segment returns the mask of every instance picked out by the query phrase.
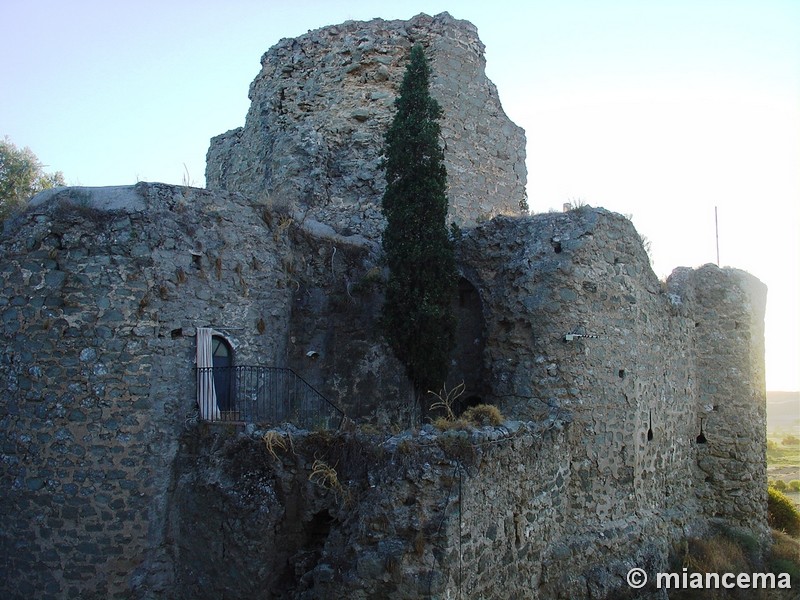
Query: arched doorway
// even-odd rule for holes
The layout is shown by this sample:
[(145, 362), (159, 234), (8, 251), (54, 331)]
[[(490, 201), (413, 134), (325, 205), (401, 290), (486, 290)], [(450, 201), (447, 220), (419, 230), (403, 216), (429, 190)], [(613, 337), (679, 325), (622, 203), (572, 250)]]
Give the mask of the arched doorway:
[(454, 407), (458, 413), (472, 405), (480, 403), (485, 391), (486, 384), (484, 380), (483, 355), (485, 343), (485, 324), (479, 292), (468, 280), (462, 277), (458, 283), (458, 295), (453, 304), (453, 312), (458, 320), (455, 335), (455, 347), (451, 356), (451, 367), (448, 376), (448, 389), (452, 389), (463, 381), (465, 387), (464, 392)]
[(214, 385), (218, 408), (222, 412), (234, 411), (234, 403), (233, 384), (234, 380), (233, 363), (233, 349), (229, 342), (223, 337), (218, 335), (214, 335), (211, 342)]

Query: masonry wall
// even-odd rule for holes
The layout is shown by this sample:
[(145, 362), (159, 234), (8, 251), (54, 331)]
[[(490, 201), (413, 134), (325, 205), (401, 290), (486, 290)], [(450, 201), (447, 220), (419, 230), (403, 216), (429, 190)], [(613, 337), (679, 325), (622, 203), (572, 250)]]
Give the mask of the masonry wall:
[(255, 198), (268, 198), (287, 205), (300, 214), (329, 225), (342, 235), (357, 233), (377, 240), (385, 224), (379, 206), (386, 183), (381, 165), (386, 130), (394, 114), (394, 101), (413, 43), (423, 43), (432, 66), (431, 94), (441, 103), (444, 113), (441, 125), (449, 188), (450, 217), (464, 227), (500, 214), (520, 214), (526, 180), (524, 131), (510, 121), (503, 111), (496, 88), (485, 75), (484, 47), (473, 24), (443, 13), (434, 17), (422, 14), (407, 21), (353, 21), (312, 31), (296, 38), (282, 40), (261, 57), (261, 70), (248, 91), (251, 103), (245, 126), (213, 138), (208, 153), (206, 180), (208, 189), (238, 191)]
[[(378, 337), (381, 274), (374, 242), (254, 204), (240, 196), (152, 184), (125, 188), (57, 190), (40, 198), (2, 237), (2, 414), (2, 510), (9, 516), (0, 529), (4, 597), (150, 597), (231, 584), (205, 547), (248, 565), (251, 551), (267, 564), (292, 559), (288, 581), (333, 593), (454, 594), (497, 597), (497, 578), (535, 598), (609, 596), (631, 565), (663, 565), (671, 542), (704, 530), (711, 518), (765, 532), (763, 329), (764, 286), (746, 273), (709, 267), (677, 270), (664, 286), (655, 280), (635, 231), (626, 219), (598, 208), (495, 221), (465, 232), (457, 252), (473, 321), (463, 338), (481, 331), (484, 400), (496, 403), (512, 421), (497, 429), (436, 435), (431, 428), (353, 444), (320, 439), (300, 458), (273, 464), (257, 430), (228, 442), (196, 423), (193, 364), (196, 326), (213, 326), (229, 338), (241, 363), (291, 365), (341, 402), (363, 424), (400, 428), (411, 418), (402, 370)], [(355, 494), (350, 501), (308, 480), (315, 458), (326, 458)], [(251, 580), (282, 586), (262, 573)], [(707, 443), (698, 444), (701, 418)]]
[[(664, 556), (668, 542), (680, 539), (688, 531), (701, 531), (708, 516), (763, 532), (765, 524), (763, 325), (764, 286), (750, 276), (709, 266), (684, 272), (668, 285), (661, 285), (652, 272), (637, 233), (626, 219), (607, 211), (585, 207), (576, 211), (517, 219), (499, 219), (466, 233), (459, 249), (463, 275), (480, 291), (488, 332), (483, 364), (491, 382), (491, 400), (516, 418), (537, 419), (553, 410), (571, 415), (569, 485), (566, 492), (569, 511), (563, 531), (562, 547), (547, 562), (555, 573), (575, 572), (571, 564), (608, 571), (608, 563), (637, 555), (652, 540), (650, 556)], [(725, 431), (703, 445), (697, 443), (701, 418)], [(549, 590), (582, 590), (580, 581), (561, 581)], [(613, 550), (601, 549), (596, 540), (607, 540)], [(749, 423), (738, 427), (739, 418)]]
[[(323, 435), (284, 428), (275, 430), (270, 452), (260, 430), (247, 437), (189, 430), (183, 436), (169, 526), (178, 573), (177, 598), (218, 598), (222, 594), (295, 598), (379, 598), (396, 599), (464, 597), (484, 598), (518, 596), (538, 599), (543, 548), (564, 529), (563, 492), (567, 484), (569, 449), (565, 439), (565, 423), (552, 418), (540, 424), (508, 423), (506, 427), (441, 433), (428, 426), (416, 433), (408, 431), (389, 438), (354, 434)], [(320, 460), (334, 469), (335, 481), (313, 475)]]
[(196, 326), (213, 326), (228, 335), (240, 360), (272, 363), (284, 360), (290, 296), (282, 261), (283, 242), (276, 223), (271, 232), (260, 210), (237, 196), (154, 184), (122, 188), (70, 188), (45, 194), (10, 229), (0, 242), (0, 308), (3, 348), (0, 358), (2, 452), (0, 508), (6, 517), (0, 527), (0, 594), (6, 598), (112, 598), (170, 589), (173, 575), (164, 547), (167, 501), (178, 438), (188, 420), (196, 419), (194, 362)]
[(697, 488), (704, 513), (711, 518), (722, 518), (756, 530), (764, 531), (766, 520), (766, 405), (764, 353), (764, 315), (766, 303), (766, 286), (750, 274), (734, 269), (720, 269), (712, 264), (693, 271), (682, 269), (676, 270), (669, 281), (670, 291), (689, 301), (693, 307), (687, 327), (693, 333), (697, 371), (696, 425), (697, 437), (705, 442), (696, 445), (698, 455)]

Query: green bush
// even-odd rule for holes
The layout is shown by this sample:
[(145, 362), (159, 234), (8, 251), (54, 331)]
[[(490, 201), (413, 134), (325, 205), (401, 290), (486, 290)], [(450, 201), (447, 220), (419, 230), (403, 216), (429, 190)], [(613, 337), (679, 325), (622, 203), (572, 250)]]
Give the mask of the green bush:
[(784, 532), (792, 536), (796, 537), (800, 535), (800, 513), (791, 501), (780, 491), (773, 486), (768, 489), (768, 521), (771, 527)]
[(781, 443), (784, 445), (788, 445), (792, 446), (796, 445), (800, 445), (800, 440), (797, 436), (791, 435), (787, 435), (783, 437)]
[(788, 490), (792, 492), (800, 492), (800, 480), (791, 480), (788, 484)]
[(779, 479), (772, 482), (771, 482), (770, 486), (776, 490), (780, 492), (785, 492), (787, 488), (787, 485), (785, 481)]

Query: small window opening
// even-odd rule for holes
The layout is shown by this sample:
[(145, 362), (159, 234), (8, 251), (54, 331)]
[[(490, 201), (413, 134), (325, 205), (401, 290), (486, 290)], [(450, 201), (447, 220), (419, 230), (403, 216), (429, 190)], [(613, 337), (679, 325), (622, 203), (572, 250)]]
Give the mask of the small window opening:
[(183, 332), (182, 328), (179, 328), (171, 330), (170, 335), (172, 339), (174, 339), (179, 338), (183, 336)]
[(625, 370), (624, 369), (620, 369), (618, 372), (618, 376), (620, 379), (624, 379), (626, 374)]
[(555, 241), (557, 242), (553, 242), (553, 244), (554, 252), (558, 254), (562, 252), (562, 246), (560, 241)]
[(701, 418), (700, 429), (700, 434), (697, 436), (696, 441), (697, 444), (706, 444), (707, 442), (706, 436), (704, 435), (703, 426), (703, 421)]
[(648, 442), (653, 440), (652, 419), (652, 413), (650, 410), (649, 417), (649, 427), (647, 433), (647, 438)]

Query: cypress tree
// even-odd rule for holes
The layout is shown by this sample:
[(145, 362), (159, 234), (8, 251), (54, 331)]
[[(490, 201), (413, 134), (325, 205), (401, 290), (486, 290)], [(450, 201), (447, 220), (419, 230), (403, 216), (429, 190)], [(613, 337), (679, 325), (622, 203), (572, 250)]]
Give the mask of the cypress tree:
[(449, 356), (454, 346), (455, 321), (451, 305), (455, 293), (457, 278), (453, 246), (446, 224), (448, 205), (446, 194), (447, 177), (443, 151), (439, 144), (441, 108), (429, 91), (430, 67), (421, 45), (417, 44), (413, 48), (395, 105), (397, 112), (386, 135), (385, 166), (387, 184), (382, 203), (387, 224), (383, 234), (383, 249), (390, 272), (382, 316), (385, 336), (396, 355), (403, 363), (425, 411), (428, 404), (424, 397), (428, 391), (440, 392), (447, 376)]

